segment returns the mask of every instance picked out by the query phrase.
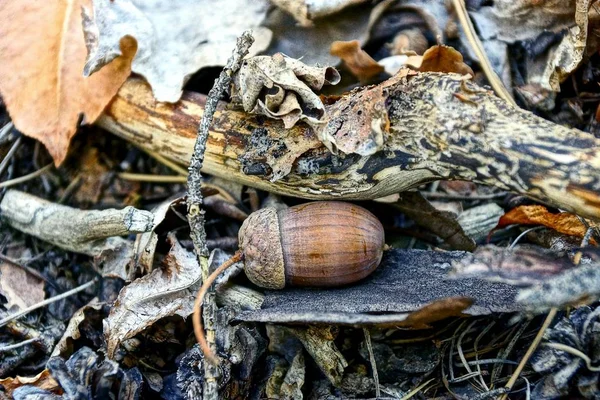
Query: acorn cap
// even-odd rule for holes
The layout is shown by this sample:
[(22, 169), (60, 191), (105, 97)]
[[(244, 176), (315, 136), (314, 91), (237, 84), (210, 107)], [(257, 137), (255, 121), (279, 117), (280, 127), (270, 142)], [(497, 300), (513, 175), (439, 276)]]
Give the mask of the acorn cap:
[(245, 273), (250, 280), (258, 286), (269, 289), (281, 289), (285, 287), (285, 271), (283, 251), (280, 236), (278, 212), (273, 208), (268, 207), (253, 213), (245, 220), (240, 229), (238, 236), (240, 249), (244, 254), (245, 259), (244, 264)]

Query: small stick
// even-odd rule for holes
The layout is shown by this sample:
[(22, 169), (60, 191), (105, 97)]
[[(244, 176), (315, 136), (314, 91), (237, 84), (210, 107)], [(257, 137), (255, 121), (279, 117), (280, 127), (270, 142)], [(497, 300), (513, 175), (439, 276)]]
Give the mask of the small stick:
[(50, 163), (42, 168), (29, 174), (16, 178), (2, 182), (0, 182), (0, 189), (16, 185), (28, 181), (37, 177), (44, 174), (54, 166), (54, 163)]
[(8, 316), (0, 320), (0, 327), (4, 326), (9, 322), (13, 320), (17, 319), (27, 314), (32, 311), (45, 306), (54, 302), (61, 300), (86, 289), (96, 283), (96, 278), (90, 281), (66, 292), (50, 298), (26, 308), (14, 314)]
[[(15, 141), (4, 158), (0, 164), (0, 175), (2, 174), (12, 158), (20, 146), (22, 140), (22, 136), (19, 136)], [(10, 124), (12, 128), (12, 123), (8, 123), (3, 129), (2, 127), (2, 131)], [(0, 134), (0, 137), (2, 137), (2, 134)]]
[(124, 180), (145, 182), (164, 183), (187, 183), (187, 176), (177, 175), (163, 175), (143, 174), (122, 172), (117, 174), (117, 177)]
[(517, 105), (507, 89), (491, 66), (491, 64), (476, 33), (468, 15), (464, 0), (452, 0), (455, 10), (469, 42), (478, 59), (483, 70), (490, 83), (497, 95), (516, 108)]
[[(217, 105), (222, 95), (230, 87), (232, 75), (240, 68), (244, 58), (248, 53), (254, 39), (249, 30), (245, 31), (238, 39), (236, 45), (230, 58), (209, 92), (203, 114), (199, 125), (193, 153), (188, 168), (187, 215), (190, 228), (190, 234), (202, 273), (203, 280), (208, 279), (209, 270), (208, 259), (209, 253), (206, 242), (206, 237), (204, 212), (202, 208), (203, 200), (201, 189), (203, 179), (200, 171), (203, 166), (207, 139)], [(208, 400), (218, 398), (218, 386), (217, 382), (218, 372), (214, 364), (204, 363), (204, 384), (203, 397)], [(206, 320), (207, 334), (212, 346), (216, 346), (214, 342), (214, 329), (213, 322), (215, 318), (215, 307), (210, 307), (214, 302), (214, 295), (208, 295), (205, 307), (207, 307)], [(210, 348), (207, 342), (205, 347)]]
[(238, 251), (229, 259), (222, 264), (204, 281), (202, 286), (198, 292), (194, 306), (192, 319), (193, 323), (195, 336), (206, 359), (210, 360), (213, 364), (218, 365), (218, 360), (210, 348), (206, 340), (201, 320), (202, 313), (202, 309), (201, 307), (206, 293), (212, 284), (221, 273), (236, 263), (243, 260), (244, 256), (242, 252)]

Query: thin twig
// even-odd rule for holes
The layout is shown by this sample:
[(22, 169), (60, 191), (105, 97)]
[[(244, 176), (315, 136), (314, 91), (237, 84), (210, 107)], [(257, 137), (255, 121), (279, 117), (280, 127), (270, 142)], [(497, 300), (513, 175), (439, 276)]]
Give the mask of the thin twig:
[(552, 308), (548, 314), (542, 326), (538, 332), (536, 336), (530, 345), (526, 353), (523, 357), (519, 364), (504, 387), (506, 391), (500, 398), (500, 400), (505, 400), (507, 397), (507, 393), (511, 391), (518, 378), (525, 366), (531, 356), (537, 348), (541, 341), (543, 337), (544, 333), (551, 323), (556, 315), (558, 310), (557, 308)]
[(363, 332), (365, 339), (366, 346), (369, 354), (369, 359), (373, 373), (373, 376), (375, 387), (376, 398), (380, 398), (381, 392), (376, 361), (373, 351), (372, 345), (371, 338), (369, 331), (366, 327), (363, 327)]
[(9, 322), (13, 320), (17, 319), (29, 313), (30, 312), (40, 308), (57, 301), (61, 300), (86, 289), (96, 283), (96, 278), (90, 281), (66, 292), (50, 298), (26, 308), (14, 314), (8, 316), (0, 320), (0, 327), (4, 326)]
[(492, 87), (497, 95), (516, 108), (517, 105), (509, 92), (491, 66), (491, 64), (487, 56), (471, 22), (465, 5), (464, 0), (452, 0), (455, 10), (469, 42), (478, 59), (482, 68)]
[(188, 172), (185, 168), (182, 167), (178, 164), (170, 160), (158, 153), (149, 149), (141, 148), (144, 151), (159, 162), (164, 165), (171, 169), (178, 174), (187, 178)]
[(10, 161), (20, 146), (22, 140), (22, 136), (19, 136), (15, 141), (0, 164), (0, 175), (2, 174), (8, 165)]
[(37, 342), (41, 339), (38, 338), (31, 338), (18, 343), (1, 347), (0, 348), (0, 353), (11, 351), (27, 345), (32, 343)]
[[(254, 40), (250, 31), (246, 31), (238, 39), (232, 55), (208, 94), (189, 166), (187, 183), (188, 187), (187, 205), (188, 219), (191, 230), (190, 234), (202, 273), (203, 280), (207, 279), (209, 275), (208, 257), (209, 253), (206, 243), (206, 237), (204, 211), (202, 207), (203, 201), (201, 189), (203, 179), (201, 173), (209, 130), (219, 100), (230, 85), (232, 76), (240, 67)], [(214, 300), (214, 291), (210, 290), (206, 295), (204, 303), (204, 324), (206, 328), (206, 336), (208, 347), (212, 352), (216, 354), (214, 323), (216, 316), (216, 306)], [(217, 380), (219, 372), (215, 364), (208, 362), (204, 362), (204, 385), (203, 398), (210, 400), (218, 398), (218, 384)]]
[(592, 361), (589, 356), (577, 349), (567, 345), (560, 343), (549, 342), (542, 344), (543, 346), (566, 352), (572, 355), (576, 356), (580, 358), (585, 362), (587, 367), (589, 371), (594, 372), (600, 372), (600, 366), (597, 367), (592, 365)]
[(424, 388), (426, 386), (430, 383), (436, 379), (434, 378), (431, 379), (423, 383), (412, 390), (400, 399), (403, 400), (407, 400), (411, 398)]
[(28, 181), (37, 177), (45, 173), (52, 168), (54, 164), (50, 163), (44, 167), (32, 173), (16, 178), (2, 182), (0, 182), (0, 189), (16, 185)]
[(163, 175), (143, 174), (122, 172), (117, 174), (118, 178), (131, 181), (149, 182), (158, 183), (187, 183), (187, 176), (175, 175)]

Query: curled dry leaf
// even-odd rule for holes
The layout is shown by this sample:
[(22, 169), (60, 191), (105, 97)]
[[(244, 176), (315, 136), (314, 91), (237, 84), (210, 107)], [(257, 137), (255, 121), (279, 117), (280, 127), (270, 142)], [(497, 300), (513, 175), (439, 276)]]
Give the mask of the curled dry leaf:
[(34, 377), (27, 377), (17, 376), (13, 378), (9, 377), (0, 380), (0, 385), (5, 389), (2, 393), (8, 396), (7, 398), (12, 398), (12, 394), (16, 389), (25, 385), (32, 385), (40, 389), (57, 393), (61, 392), (61, 388), (51, 375), (48, 369), (45, 369)]
[(366, 0), (289, 0), (271, 0), (272, 3), (289, 13), (303, 26), (308, 27), (312, 26), (312, 20), (335, 13), (349, 6), (365, 2)]
[(203, 67), (225, 65), (238, 36), (245, 30), (252, 29), (255, 41), (250, 54), (256, 54), (267, 47), (271, 39), (271, 30), (259, 26), (265, 17), (269, 6), (267, 0), (258, 0), (249, 2), (242, 0), (229, 1), (226, 7), (219, 1), (213, 0), (194, 1), (190, 0), (168, 3), (158, 0), (145, 1), (129, 0), (112, 1), (108, 0), (93, 0), (93, 11), (84, 9), (84, 31), (89, 52), (84, 71), (86, 75), (90, 75), (104, 67), (110, 61), (121, 54), (119, 43), (123, 37), (132, 37), (137, 43), (138, 51), (132, 63), (132, 71), (145, 77), (152, 87), (154, 95), (158, 101), (175, 102), (181, 97), (183, 86), (194, 72)]
[(81, 114), (85, 123), (91, 123), (95, 121), (129, 75), (131, 60), (135, 52), (135, 46), (129, 40), (115, 42), (118, 54), (106, 61), (107, 65), (104, 70), (90, 78), (83, 78), (82, 73), (86, 55), (86, 47), (82, 32), (81, 6), (90, 6), (90, 0), (61, 1), (7, 0), (0, 2), (0, 92), (17, 129), (25, 134), (38, 140), (45, 145), (57, 166), (65, 159), (71, 138), (75, 135)]
[(586, 234), (587, 228), (580, 218), (573, 214), (568, 212), (558, 213), (552, 213), (548, 211), (546, 207), (539, 205), (525, 205), (514, 208), (501, 217), (495, 229), (502, 228), (506, 226), (514, 224), (533, 225), (542, 225), (564, 234), (582, 237)]
[(419, 68), (419, 71), (424, 72), (437, 72), (467, 74), (474, 76), (474, 73), (470, 67), (466, 64), (464, 62), (462, 54), (450, 46), (440, 45), (435, 45), (428, 49), (422, 56), (422, 62)]
[(77, 310), (75, 314), (71, 318), (62, 336), (52, 351), (51, 357), (56, 356), (68, 357), (70, 355), (69, 350), (72, 352), (72, 341), (81, 338), (81, 333), (78, 326), (86, 319), (86, 312), (95, 311), (100, 311), (104, 305), (104, 303), (99, 303), (97, 297), (89, 303)]
[(331, 45), (330, 50), (330, 54), (339, 57), (344, 63), (351, 73), (361, 81), (367, 81), (383, 72), (385, 68), (372, 58), (367, 52), (362, 49), (359, 41), (357, 39), (352, 41), (334, 41)]
[(299, 120), (304, 120), (309, 124), (315, 126), (321, 124), (325, 113), (325, 108), (319, 97), (315, 92), (321, 89), (325, 84), (334, 85), (340, 81), (340, 74), (332, 67), (310, 67), (297, 60), (278, 53), (272, 56), (258, 56), (246, 59), (234, 79), (234, 88), (232, 92), (232, 101), (241, 105), (246, 112), (265, 115), (271, 118), (282, 120), (286, 129), (292, 128)]
[(107, 343), (107, 355), (112, 358), (121, 342), (132, 337), (150, 326), (159, 319), (176, 314), (186, 319), (192, 313), (194, 300), (201, 278), (201, 270), (194, 255), (186, 250), (179, 244), (174, 236), (170, 234), (171, 249), (164, 260), (162, 269), (155, 269), (150, 274), (136, 280), (129, 285), (122, 289), (108, 317), (104, 323), (104, 332)]

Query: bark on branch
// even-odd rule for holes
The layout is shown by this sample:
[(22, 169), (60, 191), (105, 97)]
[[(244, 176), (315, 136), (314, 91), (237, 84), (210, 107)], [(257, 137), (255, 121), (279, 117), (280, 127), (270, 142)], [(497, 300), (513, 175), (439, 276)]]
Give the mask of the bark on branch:
[[(331, 154), (319, 141), (310, 128), (302, 125), (285, 131), (282, 123), (231, 109), (222, 102), (216, 113), (208, 141), (203, 172), (280, 194), (312, 199), (341, 198), (359, 200), (371, 199), (402, 191), (439, 179), (459, 179), (496, 186), (587, 217), (600, 219), (600, 141), (590, 134), (561, 126), (509, 105), (491, 93), (455, 74), (421, 73), (391, 80), (377, 86), (354, 91), (328, 107), (328, 114), (334, 116), (328, 123), (336, 125), (338, 137), (353, 135), (364, 126), (365, 116), (383, 112), (391, 124), (384, 134), (383, 150), (369, 156)], [(133, 78), (125, 84), (98, 122), (101, 126), (135, 144), (153, 151), (182, 164), (188, 164), (193, 148), (198, 122), (202, 116), (205, 96), (186, 92), (181, 101), (173, 105), (155, 102), (146, 84)]]

